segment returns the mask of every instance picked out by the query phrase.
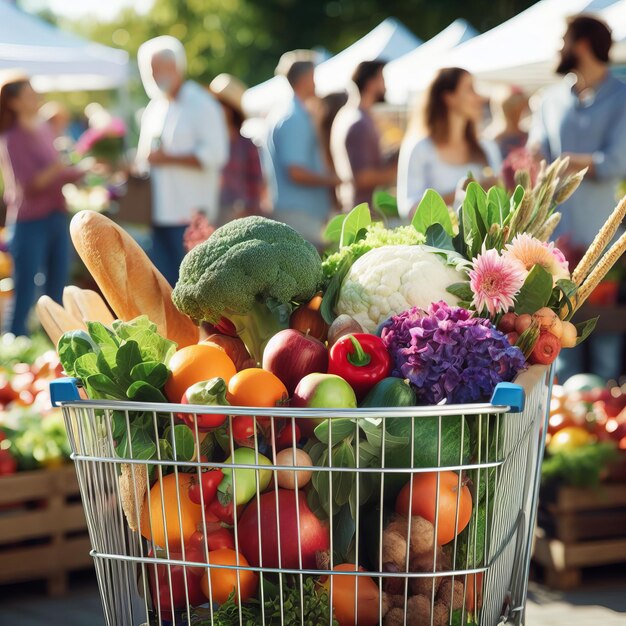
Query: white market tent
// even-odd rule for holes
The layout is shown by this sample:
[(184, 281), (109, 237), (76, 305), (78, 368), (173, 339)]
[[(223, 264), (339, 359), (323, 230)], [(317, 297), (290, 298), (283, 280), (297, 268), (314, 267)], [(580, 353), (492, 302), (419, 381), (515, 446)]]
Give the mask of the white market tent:
[(387, 90), (387, 102), (396, 105), (404, 105), (412, 99), (413, 94), (417, 92), (421, 83), (421, 74), (424, 67), (429, 68), (441, 57), (458, 45), (476, 36), (478, 32), (466, 21), (462, 19), (457, 19), (441, 32), (420, 46), (388, 64), (384, 69), (384, 73)]
[(616, 0), (542, 0), (533, 6), (502, 24), (456, 48), (450, 52), (439, 66), (460, 66), (466, 68), (483, 81), (515, 84), (532, 90), (555, 80), (554, 69), (567, 17), (580, 12), (600, 13)]
[(609, 24), (613, 32), (613, 38), (615, 42), (612, 52), (613, 60), (619, 63), (626, 63), (626, 0), (619, 0), (600, 12), (600, 16)]
[(90, 42), (61, 30), (32, 15), (22, 11), (10, 3), (0, 0), (0, 70), (21, 69), (31, 76), (35, 87), (40, 91), (65, 91), (118, 88), (127, 81), (128, 63), (128, 56), (126, 52)]
[[(421, 41), (402, 24), (393, 18), (387, 18), (370, 32), (341, 52), (318, 65), (315, 72), (316, 88), (318, 95), (322, 97), (331, 93), (345, 90), (350, 80), (351, 75), (358, 63), (367, 60), (381, 59), (391, 61), (400, 57), (419, 46)], [(277, 104), (287, 99), (291, 93), (291, 89), (284, 77), (275, 77), (247, 90), (243, 98), (243, 107), (248, 117), (263, 117)]]

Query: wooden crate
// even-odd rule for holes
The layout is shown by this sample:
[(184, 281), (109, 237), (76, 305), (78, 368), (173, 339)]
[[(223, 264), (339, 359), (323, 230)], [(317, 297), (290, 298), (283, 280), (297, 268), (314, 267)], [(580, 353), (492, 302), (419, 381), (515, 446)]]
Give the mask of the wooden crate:
[(69, 465), (58, 468), (24, 472), (0, 478), (0, 584), (4, 584), (42, 579), (46, 580), (49, 595), (58, 595), (66, 592), (68, 575), (71, 571), (93, 568), (93, 561), (89, 554), (90, 546), (85, 517), (80, 499), (78, 484), (74, 466)]
[(533, 559), (544, 568), (546, 584), (551, 587), (565, 589), (577, 587), (581, 582), (582, 570), (587, 567), (626, 562), (626, 484), (604, 485), (594, 489), (585, 489), (562, 487), (552, 494), (544, 494), (539, 509), (537, 531)]

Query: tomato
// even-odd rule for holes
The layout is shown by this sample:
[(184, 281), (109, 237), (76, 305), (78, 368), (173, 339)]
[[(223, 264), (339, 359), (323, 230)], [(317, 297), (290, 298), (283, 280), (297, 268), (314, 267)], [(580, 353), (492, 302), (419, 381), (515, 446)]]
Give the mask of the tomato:
[(0, 448), (0, 476), (14, 474), (17, 470), (17, 461), (13, 455), (8, 450)]
[[(239, 604), (239, 598), (243, 603), (255, 595), (259, 578), (255, 572), (244, 570), (216, 568), (210, 568), (202, 577), (201, 584), (205, 596), (209, 601), (221, 604), (226, 602), (230, 594), (234, 592), (234, 601)], [(249, 567), (249, 563), (243, 556), (232, 549), (225, 548), (209, 552), (209, 565)]]
[(296, 423), (295, 426), (295, 438), (294, 435), (294, 428), (290, 419), (287, 422), (276, 439), (276, 450), (280, 451), (286, 448), (294, 446), (299, 442), (301, 436), (300, 429)]
[(165, 386), (165, 393), (170, 402), (179, 402), (186, 390), (196, 383), (218, 377), (228, 383), (236, 372), (235, 365), (225, 352), (216, 346), (204, 344), (198, 344), (185, 347), (179, 350), (174, 354), (169, 363), (171, 374)]
[[(358, 622), (358, 626), (376, 626), (379, 622), (378, 618), (379, 606), (379, 591), (378, 587), (372, 578), (367, 576), (345, 575), (331, 575), (323, 579), (323, 584), (330, 598), (331, 588), (330, 580), (332, 579), (332, 604), (334, 617), (338, 622), (340, 626), (355, 626)], [(356, 572), (355, 565), (347, 563), (333, 567), (333, 571), (348, 572)], [(358, 612), (355, 619), (355, 604)], [(365, 571), (361, 566), (359, 572)]]
[(188, 543), (189, 548), (197, 550), (201, 550), (204, 555), (205, 543), (209, 552), (222, 549), (235, 549), (235, 544), (233, 532), (229, 529), (223, 527), (219, 527), (212, 530), (208, 531), (205, 539), (205, 535), (202, 531), (197, 531), (193, 534)]
[(190, 500), (196, 504), (207, 506), (213, 501), (216, 495), (218, 487), (224, 476), (222, 470), (218, 469), (211, 470), (202, 472), (199, 481), (197, 475), (193, 475), (188, 492)]
[[(437, 541), (439, 545), (447, 544), (466, 527), (470, 520), (472, 511), (472, 497), (468, 487), (462, 482), (459, 495), (459, 477), (457, 473), (450, 471), (426, 472), (416, 474), (413, 478), (412, 503), (409, 505), (411, 483), (406, 483), (400, 492), (396, 501), (396, 512), (404, 516), (408, 515), (410, 510), (412, 515), (419, 515), (434, 524), (436, 512), (437, 491), (439, 492), (439, 502), (437, 528)], [(458, 509), (458, 528), (454, 528)], [(439, 489), (437, 490), (437, 479), (438, 475), (440, 480)]]
[(232, 499), (228, 504), (224, 505), (220, 502), (218, 498), (216, 498), (208, 505), (208, 512), (216, 517), (220, 521), (231, 526), (234, 524), (234, 507)]
[[(198, 526), (202, 521), (202, 508), (191, 500), (189, 496), (189, 488), (194, 475), (180, 472), (177, 474), (168, 474), (154, 484), (146, 496), (141, 514), (141, 533), (146, 539), (151, 540), (159, 547), (164, 547), (168, 544), (170, 549), (180, 549), (182, 542), (186, 542), (196, 530)], [(180, 521), (179, 518), (179, 501), (180, 503)]]
[(548, 451), (552, 454), (569, 451), (587, 445), (593, 441), (593, 436), (585, 429), (579, 426), (568, 426), (554, 433), (547, 447)]
[[(156, 565), (147, 565), (150, 582), (150, 586), (155, 612), (160, 605), (161, 613), (170, 618), (172, 609), (183, 609), (187, 607), (187, 597), (191, 606), (197, 606), (205, 603), (206, 599), (202, 590), (201, 582), (205, 567), (187, 567), (180, 565), (170, 565), (165, 563)], [(181, 551), (170, 551), (170, 559), (185, 560), (191, 562), (207, 563), (203, 552), (196, 549), (186, 547), (184, 559)], [(165, 552), (158, 551), (157, 555), (166, 558)], [(153, 556), (152, 551), (148, 556)]]
[(233, 437), (236, 443), (242, 446), (247, 446), (250, 440), (254, 435), (255, 431), (254, 422), (255, 420), (253, 416), (237, 415), (239, 416), (233, 416), (232, 421), (232, 431)]
[(233, 405), (242, 406), (272, 407), (284, 404), (288, 398), (288, 393), (286, 388), (279, 378), (269, 371), (258, 368), (249, 368), (240, 371), (231, 378), (228, 384), (229, 399)]

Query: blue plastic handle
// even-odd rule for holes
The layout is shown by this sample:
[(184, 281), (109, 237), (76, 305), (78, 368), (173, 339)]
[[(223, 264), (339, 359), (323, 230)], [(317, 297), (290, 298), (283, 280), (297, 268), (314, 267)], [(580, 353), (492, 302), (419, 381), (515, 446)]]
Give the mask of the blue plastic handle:
[(511, 412), (518, 413), (524, 412), (526, 394), (523, 388), (519, 385), (508, 382), (502, 382), (497, 384), (490, 401), (492, 405), (499, 406), (510, 406)]
[(75, 402), (80, 400), (79, 390), (77, 385), (78, 379), (68, 377), (52, 381), (50, 384), (50, 393), (51, 403), (54, 408), (65, 402)]

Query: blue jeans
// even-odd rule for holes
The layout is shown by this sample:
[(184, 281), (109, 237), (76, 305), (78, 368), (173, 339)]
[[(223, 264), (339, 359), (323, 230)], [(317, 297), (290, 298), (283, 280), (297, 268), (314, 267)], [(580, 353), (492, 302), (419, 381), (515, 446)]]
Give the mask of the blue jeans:
[(153, 226), (151, 258), (154, 264), (167, 280), (173, 288), (178, 279), (180, 265), (186, 253), (184, 247), (183, 240), (183, 236), (187, 226)]
[(61, 303), (64, 286), (67, 282), (69, 270), (69, 232), (67, 218), (65, 212), (56, 212), (45, 218), (30, 221), (18, 222), (9, 228), (9, 248), (13, 261), (14, 301), (7, 312), (6, 329), (16, 335), (26, 335), (28, 317), (35, 300), (36, 290), (40, 283), (38, 274), (42, 273), (45, 277), (43, 292), (57, 302)]

